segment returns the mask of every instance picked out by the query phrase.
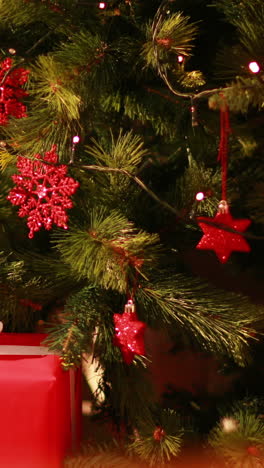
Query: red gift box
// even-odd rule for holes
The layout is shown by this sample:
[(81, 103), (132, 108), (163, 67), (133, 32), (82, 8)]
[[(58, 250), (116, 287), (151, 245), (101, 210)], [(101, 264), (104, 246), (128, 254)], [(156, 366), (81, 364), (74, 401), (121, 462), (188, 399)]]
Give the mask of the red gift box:
[(0, 418), (1, 422), (0, 437), (0, 466), (4, 468), (61, 468), (66, 455), (79, 447), (81, 434), (81, 370), (63, 371), (59, 356), (52, 354), (45, 346), (41, 345), (46, 335), (40, 334), (24, 334), (0, 333), (0, 398), (1, 404)]

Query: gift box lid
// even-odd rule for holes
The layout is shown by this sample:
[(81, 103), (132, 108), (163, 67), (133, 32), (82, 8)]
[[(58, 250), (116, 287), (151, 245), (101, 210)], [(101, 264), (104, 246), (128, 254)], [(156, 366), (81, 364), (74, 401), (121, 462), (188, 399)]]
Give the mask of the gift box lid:
[(43, 342), (46, 338), (48, 334), (40, 333), (0, 333), (0, 345), (4, 345), (25, 346), (44, 346)]

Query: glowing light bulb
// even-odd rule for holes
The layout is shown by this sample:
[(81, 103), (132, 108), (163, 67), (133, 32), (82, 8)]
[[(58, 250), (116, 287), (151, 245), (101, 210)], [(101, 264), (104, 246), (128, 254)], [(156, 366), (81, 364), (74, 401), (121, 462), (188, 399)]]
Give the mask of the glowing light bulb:
[(74, 136), (72, 140), (73, 144), (75, 144), (79, 143), (80, 139), (81, 138), (77, 135), (75, 136)]
[(258, 63), (254, 61), (253, 61), (249, 63), (248, 67), (252, 73), (256, 73), (255, 74), (259, 72), (260, 71), (260, 67)]
[(202, 201), (203, 200), (205, 196), (203, 192), (198, 192), (196, 195), (196, 200), (198, 201)]
[(180, 55), (178, 55), (178, 63), (183, 63), (184, 61), (184, 56)]
[(100, 9), (105, 9), (106, 7), (106, 3), (104, 2), (99, 2), (98, 7)]

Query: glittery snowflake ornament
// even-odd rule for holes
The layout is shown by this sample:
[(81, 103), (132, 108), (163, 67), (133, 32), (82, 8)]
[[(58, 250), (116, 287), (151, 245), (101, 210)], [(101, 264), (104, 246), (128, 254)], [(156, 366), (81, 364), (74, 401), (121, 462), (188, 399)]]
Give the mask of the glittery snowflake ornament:
[(13, 64), (12, 58), (7, 58), (0, 63), (0, 83), (3, 82), (0, 88), (0, 125), (6, 125), (10, 117), (22, 118), (27, 116), (26, 111), (26, 106), (20, 100), (29, 94), (21, 87), (27, 82), (28, 78), (29, 71), (24, 69), (20, 67), (13, 70), (9, 72)]
[(66, 176), (68, 169), (66, 165), (57, 165), (58, 157), (56, 150), (56, 145), (53, 145), (50, 151), (45, 152), (44, 158), (39, 154), (35, 155), (34, 160), (22, 156), (18, 156), (17, 167), (20, 173), (12, 176), (12, 178), (16, 185), (10, 192), (7, 198), (12, 204), (21, 206), (18, 213), (19, 217), (28, 217), (27, 225), (30, 231), (28, 237), (33, 238), (35, 233), (43, 227), (47, 230), (51, 230), (53, 223), (62, 228), (67, 229), (68, 217), (66, 213), (66, 209), (72, 208), (73, 204), (69, 196), (75, 193), (79, 183), (72, 178)]
[(132, 300), (129, 300), (125, 306), (124, 314), (114, 314), (115, 335), (113, 341), (114, 345), (118, 346), (122, 353), (125, 364), (131, 364), (133, 361), (135, 355), (145, 355), (144, 335), (146, 324), (138, 320), (137, 315), (135, 311), (135, 305)]
[[(219, 205), (218, 210), (214, 218), (198, 217), (198, 223), (204, 234), (200, 241), (196, 247), (198, 249), (205, 249), (214, 250), (221, 263), (227, 262), (233, 250), (234, 251), (250, 252), (250, 247), (246, 240), (238, 233), (231, 231), (232, 230), (240, 232), (244, 232), (248, 227), (250, 225), (251, 221), (247, 219), (234, 219), (231, 215), (226, 201), (222, 200)], [(229, 232), (227, 228), (232, 228)], [(209, 221), (207, 223), (202, 221)]]

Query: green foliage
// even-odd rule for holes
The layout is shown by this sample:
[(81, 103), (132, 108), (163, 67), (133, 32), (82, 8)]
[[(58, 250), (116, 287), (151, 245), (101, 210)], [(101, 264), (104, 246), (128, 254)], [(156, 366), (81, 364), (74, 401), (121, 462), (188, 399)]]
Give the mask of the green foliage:
[(144, 45), (142, 49), (142, 54), (147, 66), (152, 66), (155, 70), (159, 65), (159, 60), (165, 63), (169, 60), (170, 54), (189, 56), (193, 47), (192, 43), (197, 34), (197, 26), (189, 22), (190, 18), (186, 17), (181, 13), (176, 13), (160, 21), (153, 41), (153, 29), (148, 25), (147, 32), (147, 38), (148, 40)]
[[(177, 120), (179, 120), (184, 110), (181, 112), (175, 112), (175, 103), (167, 102), (172, 100), (166, 94), (159, 96), (160, 92), (158, 89), (147, 88), (144, 92), (135, 94), (135, 93), (122, 96), (119, 94), (102, 95), (102, 108), (107, 111), (123, 112), (125, 116), (131, 119), (131, 123), (133, 126), (133, 121), (141, 122), (142, 129), (146, 126), (152, 125), (151, 126), (157, 135), (162, 135), (169, 140), (174, 141), (177, 131), (175, 124)], [(161, 108), (163, 112), (161, 117), (160, 113)], [(159, 108), (159, 112), (157, 112), (157, 105)]]
[(242, 401), (235, 404), (224, 416), (217, 425), (211, 432), (209, 438), (209, 443), (217, 452), (221, 456), (228, 462), (228, 466), (233, 466), (237, 468), (256, 468), (263, 465), (264, 446), (263, 442), (264, 438), (264, 425), (260, 415), (253, 412), (256, 408), (249, 405), (246, 402)]
[(10, 22), (17, 26), (25, 26), (35, 22), (46, 20), (47, 21), (51, 20), (51, 21), (55, 27), (56, 21), (56, 16), (49, 10), (45, 4), (37, 4), (34, 2), (25, 2), (13, 0), (9, 1), (1, 0), (0, 6), (1, 16), (1, 21), (5, 22), (10, 23)]
[(133, 452), (139, 456), (139, 458), (148, 463), (150, 467), (155, 466), (165, 466), (174, 457), (178, 456), (181, 446), (183, 431), (182, 427), (179, 426), (179, 417), (177, 413), (172, 410), (163, 410), (157, 418), (150, 421), (146, 421), (142, 420), (140, 424), (134, 442), (129, 446), (129, 451)]
[(100, 314), (106, 313), (106, 306), (100, 303), (100, 292), (93, 287), (89, 286), (66, 298), (62, 319), (60, 324), (49, 326), (49, 336), (47, 342), (51, 349), (60, 352), (63, 362), (63, 366), (66, 370), (71, 367), (80, 365), (83, 353), (92, 352), (93, 342), (97, 326), (101, 323)]
[(35, 90), (35, 97), (38, 101), (43, 103), (50, 109), (51, 113), (55, 111), (59, 118), (66, 114), (68, 119), (69, 120), (78, 119), (79, 115), (80, 101), (80, 97), (76, 95), (72, 89), (72, 83), (67, 82), (66, 87), (64, 82), (65, 72), (60, 64), (55, 62), (54, 58), (51, 56), (39, 56), (38, 61), (35, 67), (33, 67), (32, 72), (33, 77), (37, 80), (38, 84), (37, 88)]
[(105, 149), (96, 141), (92, 140), (94, 146), (87, 147), (87, 153), (90, 154), (98, 165), (103, 165), (107, 167), (114, 168), (123, 169), (130, 172), (135, 172), (137, 167), (142, 161), (147, 154), (147, 150), (143, 148), (143, 142), (139, 137), (131, 132), (124, 134), (120, 132), (118, 137), (115, 142), (112, 134), (109, 144), (109, 148)]
[(198, 342), (205, 350), (218, 354), (219, 356), (228, 355), (237, 363), (242, 366), (249, 362), (249, 342), (253, 326), (262, 320), (263, 314), (262, 308), (256, 306), (250, 303), (247, 298), (235, 294), (225, 293), (225, 301), (221, 291), (207, 286), (199, 281), (179, 275), (170, 276), (169, 280), (159, 280), (154, 283), (141, 287), (137, 292), (137, 299), (148, 315), (148, 323), (156, 327), (159, 320), (178, 327), (184, 335), (186, 329), (192, 335), (192, 339)]
[[(255, 107), (260, 110), (263, 106), (264, 98), (264, 88), (262, 83), (256, 78), (243, 78), (241, 77), (229, 87), (223, 90), (223, 95), (227, 104), (232, 112), (236, 112), (247, 113), (251, 106)], [(209, 106), (215, 109), (221, 107), (222, 97), (218, 94), (212, 96), (209, 101)]]
[[(189, 273), (193, 266), (185, 246), (194, 251), (197, 239), (196, 214), (214, 215), (220, 198), (221, 174), (216, 158), (219, 136), (219, 111), (224, 99), (230, 108), (232, 128), (228, 174), (228, 198), (239, 215), (252, 218), (252, 254), (232, 257), (232, 261), (213, 270), (220, 280), (255, 270), (264, 273), (260, 255), (263, 232), (263, 107), (264, 99), (263, 72), (253, 76), (248, 69), (248, 62), (255, 59), (262, 65), (264, 12), (262, 0), (217, 0), (214, 8), (208, 8), (205, 0), (168, 2), (110, 1), (104, 12), (95, 3), (66, 0), (0, 0), (1, 50), (3, 58), (12, 54), (8, 48), (17, 48), (17, 61), (30, 70), (30, 79), (27, 85), (27, 118), (11, 118), (7, 126), (1, 126), (0, 166), (2, 171), (2, 188), (0, 196), (0, 248), (1, 252), (0, 297), (3, 319), (9, 330), (22, 331), (34, 330), (40, 316), (50, 323), (49, 347), (61, 353), (64, 369), (79, 365), (85, 352), (93, 356), (103, 373), (99, 386), (106, 396), (101, 410), (134, 435), (139, 434), (133, 441), (128, 455), (126, 442), (122, 450), (113, 445), (92, 450), (69, 462), (69, 466), (167, 466), (178, 454), (183, 433), (177, 414), (159, 410), (149, 377), (148, 356), (136, 356), (130, 366), (125, 364), (120, 349), (113, 345), (114, 328), (113, 314), (122, 311), (129, 293), (133, 293), (139, 319), (152, 328), (164, 331), (174, 343), (179, 342), (243, 366), (251, 362), (250, 345), (261, 341), (263, 335), (254, 335), (254, 328), (262, 331), (264, 321), (263, 306), (252, 304), (248, 298), (215, 288)], [(19, 219), (6, 199), (18, 153), (30, 157), (49, 150), (53, 144), (57, 145), (60, 161), (68, 165), (70, 174), (81, 183), (75, 197), (68, 230), (40, 231), (31, 241), (26, 237), (25, 222)], [(227, 455), (236, 463), (235, 454), (241, 455), (242, 440), (263, 446), (262, 422), (242, 409), (235, 410), (240, 425), (235, 434), (222, 433), (219, 426), (212, 439), (218, 447), (228, 447)], [(205, 260), (204, 265), (195, 265), (200, 274), (209, 277), (210, 271)], [(206, 199), (198, 205), (194, 200), (198, 191), (205, 191)], [(41, 304), (43, 311), (35, 311), (23, 299)], [(73, 150), (71, 138), (80, 135), (80, 142)], [(201, 35), (194, 45), (198, 32), (197, 23), (202, 23)], [(158, 427), (163, 429), (156, 438), (152, 436)], [(178, 63), (178, 55), (184, 55), (184, 63)], [(58, 300), (62, 303), (63, 312), (57, 310)], [(192, 120), (194, 107), (197, 112), (197, 121)]]
[(88, 449), (84, 450), (84, 453), (77, 456), (73, 458), (69, 458), (65, 460), (65, 468), (114, 468), (112, 467), (121, 468), (147, 468), (145, 464), (141, 463), (140, 460), (131, 457), (118, 446), (118, 444), (114, 440), (112, 444), (102, 444), (101, 446), (93, 447), (92, 446)]
[[(217, 207), (220, 200), (220, 193), (219, 189), (220, 185), (220, 175), (217, 171), (216, 174), (211, 168), (207, 169), (203, 163), (198, 164), (191, 155), (188, 156), (189, 164), (182, 177), (177, 183), (175, 196), (178, 208), (180, 208), (195, 212), (197, 215), (206, 214), (206, 216), (214, 216), (217, 210)], [(204, 200), (200, 202), (195, 202), (195, 197), (198, 192), (203, 192), (205, 196)]]
[(249, 2), (245, 0), (240, 1), (236, 0), (232, 0), (228, 2), (225, 0), (217, 0), (215, 3), (218, 8), (222, 9), (230, 22), (230, 23), (234, 25), (241, 44), (248, 53), (256, 59), (262, 56), (262, 50), (260, 45), (263, 37), (264, 29), (263, 23), (264, 13), (263, 2), (260, 0), (254, 0)]
[[(43, 305), (43, 296), (47, 302), (52, 295), (49, 281), (39, 276), (34, 276), (29, 273), (23, 261), (14, 260), (14, 256), (10, 254), (6, 256), (2, 254), (0, 260), (1, 267), (0, 276), (0, 289), (1, 317), (6, 331), (30, 331), (34, 330), (35, 325), (39, 317), (39, 310)], [(27, 304), (30, 300), (36, 307)]]
[(183, 73), (185, 74), (180, 74), (179, 82), (183, 87), (197, 90), (201, 86), (205, 85), (205, 79), (201, 71), (197, 70), (195, 70), (188, 72)]
[[(77, 276), (79, 280), (86, 278), (90, 281), (107, 289), (111, 288), (121, 292), (125, 292), (127, 287), (127, 274), (132, 273), (131, 268), (134, 264), (136, 270), (141, 274), (141, 263), (147, 264), (154, 260), (155, 256), (155, 248), (153, 251), (153, 247), (158, 241), (158, 236), (154, 234), (149, 234), (143, 231), (136, 231), (132, 223), (125, 218), (120, 212), (114, 211), (108, 214), (105, 210), (100, 210), (96, 209), (91, 214), (90, 223), (82, 229), (78, 228), (73, 228), (62, 236), (58, 233), (54, 238), (55, 245), (60, 252), (63, 260), (68, 266)], [(141, 257), (144, 251), (144, 258)]]
[(0, 152), (0, 167), (2, 172), (4, 172), (11, 164), (11, 166), (15, 165), (16, 161), (16, 157), (8, 152), (7, 150), (3, 149), (1, 149)]
[(248, 209), (249, 209), (251, 214), (251, 218), (255, 220), (257, 222), (263, 224), (264, 222), (264, 184), (261, 182), (256, 182), (247, 202)]

